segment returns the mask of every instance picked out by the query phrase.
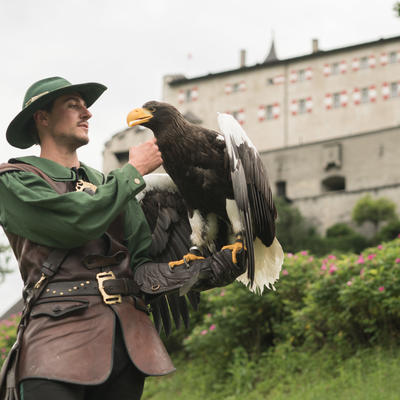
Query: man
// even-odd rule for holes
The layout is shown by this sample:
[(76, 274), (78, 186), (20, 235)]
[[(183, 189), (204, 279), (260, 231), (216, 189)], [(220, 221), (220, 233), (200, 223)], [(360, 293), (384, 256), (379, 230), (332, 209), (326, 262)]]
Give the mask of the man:
[[(14, 386), (18, 383), (23, 400), (40, 399), (140, 399), (145, 376), (167, 374), (175, 369), (149, 318), (142, 294), (157, 286), (157, 277), (167, 271), (168, 264), (153, 264), (147, 255), (151, 237), (144, 215), (135, 197), (145, 186), (142, 176), (161, 166), (162, 158), (154, 139), (131, 149), (127, 165), (110, 173), (108, 178), (79, 161), (76, 150), (89, 142), (88, 131), (91, 114), (88, 109), (107, 87), (97, 83), (72, 84), (59, 76), (35, 82), (26, 92), (22, 110), (7, 128), (7, 139), (14, 147), (27, 148), (36, 143), (41, 147), (40, 157), (21, 157), (0, 166), (0, 221), (16, 256), (25, 286), (24, 293), (26, 304), (16, 346), (2, 371), (7, 381), (0, 390), (0, 399), (19, 395)], [(243, 271), (243, 266), (233, 263), (230, 251), (226, 250), (205, 259), (192, 262), (189, 269), (208, 271), (199, 284), (202, 288), (231, 283)], [(175, 273), (171, 287), (182, 287), (188, 280), (187, 267)], [(140, 270), (140, 287), (134, 281)], [(168, 280), (164, 290), (168, 290)]]

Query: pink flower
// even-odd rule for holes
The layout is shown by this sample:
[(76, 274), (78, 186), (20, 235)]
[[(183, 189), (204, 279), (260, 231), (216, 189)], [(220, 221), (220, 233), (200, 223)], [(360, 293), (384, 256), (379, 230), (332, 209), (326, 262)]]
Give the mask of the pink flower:
[(209, 328), (210, 331), (212, 331), (216, 329), (216, 325), (214, 324), (212, 324)]
[(335, 260), (336, 258), (336, 256), (334, 255), (328, 255), (328, 258), (332, 260)]
[(338, 268), (337, 268), (335, 264), (331, 264), (329, 270), (329, 274), (332, 274), (337, 271)]
[(400, 238), (400, 232), (398, 235), (398, 238)]
[(208, 332), (208, 330), (202, 330), (201, 333), (201, 335), (206, 335)]
[(377, 289), (381, 292), (383, 292), (385, 290), (384, 286), (382, 286)]
[(225, 296), (225, 290), (221, 290), (220, 296), (222, 297)]
[(206, 315), (209, 319), (210, 317), (211, 319), (212, 315), (211, 313), (207, 313)]
[(363, 276), (365, 271), (365, 270), (363, 267), (360, 271), (360, 276)]
[(282, 270), (282, 275), (288, 275), (288, 271), (285, 269)]
[(376, 254), (369, 254), (368, 257), (369, 260), (371, 260), (375, 258), (376, 256)]
[(395, 263), (400, 263), (400, 258), (396, 258), (395, 261)]
[(307, 251), (301, 251), (300, 254), (305, 256), (309, 253)]
[(291, 253), (287, 253), (287, 257), (289, 258), (293, 257), (293, 254)]
[(357, 261), (358, 264), (363, 264), (365, 261), (363, 257), (363, 255), (360, 255)]
[(311, 257), (309, 257), (308, 261), (311, 262), (315, 259), (314, 258), (312, 255)]
[(382, 245), (378, 245), (377, 247), (380, 251), (381, 249), (382, 251), (383, 247)]
[(321, 269), (322, 271), (326, 271), (327, 268), (325, 264), (322, 264)]
[(351, 286), (352, 285), (352, 281), (348, 281), (347, 284), (347, 286)]

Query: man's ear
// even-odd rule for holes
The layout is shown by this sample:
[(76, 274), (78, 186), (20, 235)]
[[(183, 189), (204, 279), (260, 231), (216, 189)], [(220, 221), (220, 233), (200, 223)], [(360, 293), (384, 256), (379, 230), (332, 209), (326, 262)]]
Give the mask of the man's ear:
[(34, 113), (33, 117), (37, 127), (40, 126), (48, 126), (49, 120), (49, 115), (47, 111), (43, 110), (39, 110)]

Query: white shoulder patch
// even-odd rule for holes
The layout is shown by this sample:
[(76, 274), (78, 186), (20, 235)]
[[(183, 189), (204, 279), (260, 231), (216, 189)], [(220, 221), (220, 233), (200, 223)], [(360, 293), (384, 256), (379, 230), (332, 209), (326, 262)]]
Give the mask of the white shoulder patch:
[(217, 119), (219, 127), (221, 131), (226, 138), (227, 143), (229, 140), (235, 145), (238, 146), (243, 143), (245, 143), (250, 147), (256, 150), (255, 146), (253, 144), (242, 127), (235, 118), (231, 115), (224, 113), (218, 113)]
[(136, 197), (138, 201), (142, 200), (149, 191), (156, 190), (160, 191), (179, 192), (175, 184), (171, 178), (168, 174), (148, 174), (143, 177), (145, 182), (146, 182), (146, 186)]

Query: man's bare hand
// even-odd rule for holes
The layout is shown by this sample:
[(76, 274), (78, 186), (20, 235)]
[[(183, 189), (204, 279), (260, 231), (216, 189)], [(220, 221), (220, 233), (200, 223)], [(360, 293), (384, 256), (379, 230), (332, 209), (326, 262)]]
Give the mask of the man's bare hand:
[(156, 143), (156, 138), (154, 138), (137, 146), (131, 147), (129, 151), (129, 163), (137, 169), (142, 176), (147, 174), (153, 171), (161, 165), (163, 161), (162, 160), (161, 153)]

